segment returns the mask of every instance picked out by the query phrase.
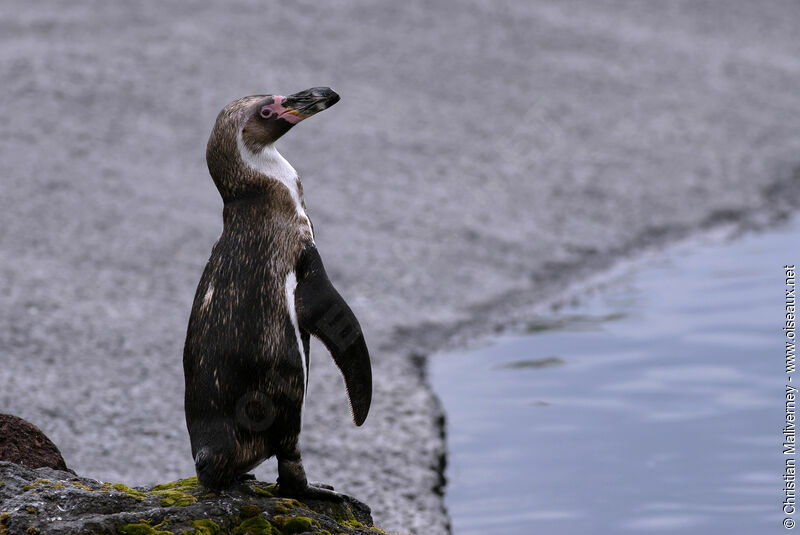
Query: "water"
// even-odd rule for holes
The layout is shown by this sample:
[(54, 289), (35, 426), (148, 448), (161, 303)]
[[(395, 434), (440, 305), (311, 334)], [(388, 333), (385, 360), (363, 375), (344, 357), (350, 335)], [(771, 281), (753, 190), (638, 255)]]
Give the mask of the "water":
[(449, 448), (446, 497), (455, 535), (630, 533), (731, 534), (777, 533), (781, 531), (784, 463), (781, 446), (784, 421), (784, 339), (783, 334), (784, 264), (800, 262), (800, 225), (797, 221), (776, 230), (723, 243), (685, 244), (618, 277), (602, 292), (580, 298), (580, 304), (551, 317), (532, 320), (527, 334), (497, 338), (476, 349), (433, 356), (430, 365), (430, 378), (446, 409)]

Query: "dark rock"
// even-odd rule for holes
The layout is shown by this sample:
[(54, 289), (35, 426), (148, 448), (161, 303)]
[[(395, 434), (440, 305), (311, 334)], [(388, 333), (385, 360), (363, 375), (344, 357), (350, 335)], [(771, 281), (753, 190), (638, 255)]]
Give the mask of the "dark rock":
[(31, 469), (14, 463), (0, 462), (0, 535), (11, 535), (36, 533), (62, 535), (78, 533), (143, 535), (188, 534), (267, 534), (280, 535), (296, 533), (369, 534), (384, 533), (373, 526), (369, 507), (354, 498), (343, 496), (343, 502), (308, 500), (301, 501), (277, 496), (275, 485), (254, 480), (245, 481), (222, 493), (213, 493), (198, 485), (195, 477), (155, 486), (132, 488), (128, 486), (79, 477), (71, 473), (47, 468)]
[(23, 465), (29, 468), (49, 467), (60, 470), (69, 470), (58, 448), (39, 428), (23, 419), (9, 414), (0, 414), (0, 461), (7, 461)]

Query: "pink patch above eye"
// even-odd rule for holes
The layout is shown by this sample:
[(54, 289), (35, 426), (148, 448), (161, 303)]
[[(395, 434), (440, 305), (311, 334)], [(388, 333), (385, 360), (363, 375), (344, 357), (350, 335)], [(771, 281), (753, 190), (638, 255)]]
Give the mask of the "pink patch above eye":
[(273, 103), (262, 107), (260, 112), (262, 117), (267, 118), (272, 118), (275, 114), (279, 118), (283, 119), (290, 123), (295, 124), (303, 120), (305, 118), (295, 114), (294, 110), (285, 107), (282, 103), (285, 97), (276, 94), (273, 98)]

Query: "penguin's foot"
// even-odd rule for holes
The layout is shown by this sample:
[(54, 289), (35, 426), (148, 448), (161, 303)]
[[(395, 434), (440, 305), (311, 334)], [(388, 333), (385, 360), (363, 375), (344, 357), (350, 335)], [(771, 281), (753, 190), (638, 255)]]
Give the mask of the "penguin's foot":
[(333, 501), (343, 501), (343, 496), (333, 491), (333, 487), (324, 484), (314, 485), (309, 485), (306, 476), (299, 453), (300, 452), (296, 451), (289, 456), (278, 456), (278, 494), (282, 496), (309, 499)]
[(319, 488), (331, 490), (335, 490), (333, 486), (325, 483), (319, 482), (309, 482), (309, 486), (317, 487)]
[(336, 492), (328, 485), (324, 487), (320, 487), (312, 485), (308, 485), (302, 489), (284, 489), (279, 483), (278, 490), (278, 495), (285, 497), (291, 497), (301, 499), (305, 499), (340, 502), (344, 500), (344, 496)]

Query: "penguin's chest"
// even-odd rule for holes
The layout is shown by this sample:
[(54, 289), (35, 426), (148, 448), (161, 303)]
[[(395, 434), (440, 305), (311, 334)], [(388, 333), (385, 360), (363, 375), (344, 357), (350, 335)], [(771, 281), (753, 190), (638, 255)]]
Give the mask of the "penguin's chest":
[[(240, 259), (240, 263), (229, 264), (231, 271), (222, 269), (218, 277), (211, 277), (199, 303), (198, 312), (206, 318), (207, 335), (216, 341), (228, 357), (223, 359), (228, 365), (256, 375), (267, 374), (278, 374), (282, 376), (302, 378), (302, 385), (307, 385), (307, 363), (295, 306), (296, 275), (294, 271), (279, 274), (270, 274), (269, 259)], [(253, 269), (255, 262), (261, 262), (261, 269)]]

